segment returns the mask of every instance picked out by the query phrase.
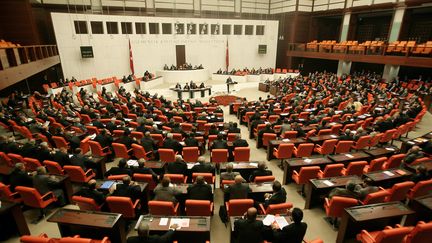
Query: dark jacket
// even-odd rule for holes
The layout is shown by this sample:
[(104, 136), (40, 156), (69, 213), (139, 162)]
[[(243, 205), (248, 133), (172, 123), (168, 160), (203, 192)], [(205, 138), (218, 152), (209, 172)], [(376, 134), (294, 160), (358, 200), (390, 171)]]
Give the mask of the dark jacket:
[(256, 176), (268, 176), (272, 175), (272, 171), (268, 170), (264, 170), (259, 169), (255, 170), (254, 170), (251, 175), (249, 179), (250, 182), (253, 182)]
[(273, 193), (271, 197), (267, 200), (266, 199), (264, 204), (266, 208), (268, 205), (275, 204), (285, 203), (286, 201), (287, 196), (286, 192), (284, 188), (281, 188), (281, 190), (275, 193)]
[(248, 184), (244, 183), (240, 184), (234, 184), (227, 186), (229, 187), (225, 189), (225, 193), (227, 193), (229, 198), (227, 199), (244, 199), (248, 198), (248, 195), (251, 191)]
[(167, 231), (164, 235), (160, 236), (161, 235), (151, 235), (147, 237), (134, 236), (128, 237), (127, 242), (128, 243), (170, 243), (173, 241), (174, 231), (170, 230), (171, 231)]
[(128, 168), (121, 168), (117, 167), (113, 167), (105, 173), (105, 177), (107, 177), (111, 175), (117, 175), (126, 174), (130, 176), (132, 176), (132, 173), (130, 169)]
[(33, 185), (32, 177), (31, 176), (27, 174), (27, 172), (16, 169), (15, 169), (11, 172), (10, 177), (10, 187), (11, 191), (15, 191), (15, 187), (17, 186), (21, 186), (32, 187)]
[(263, 242), (263, 234), (265, 230), (265, 228), (262, 222), (263, 221), (253, 220), (253, 221), (246, 219), (239, 219), (234, 222), (234, 230), (233, 235), (234, 233), (235, 242), (240, 243), (259, 243)]
[(215, 170), (214, 166), (210, 163), (205, 163), (201, 164), (198, 164), (193, 166), (191, 170), (192, 173), (210, 173), (214, 174)]
[(227, 149), (228, 147), (226, 140), (219, 140), (217, 139), (213, 141), (211, 148), (214, 149)]
[(249, 146), (248, 142), (244, 139), (238, 139), (234, 141), (233, 144), (234, 147), (247, 147)]
[(173, 149), (175, 153), (176, 152), (181, 153), (182, 149), (182, 146), (177, 140), (168, 138), (166, 139), (165, 140), (163, 144), (163, 148), (172, 149)]
[(302, 243), (305, 234), (307, 229), (307, 224), (303, 222), (299, 223), (292, 223), (287, 226), (286, 226), (281, 230), (274, 232), (274, 243), (282, 243), (287, 242), (298, 243)]
[(84, 197), (94, 199), (95, 202), (99, 205), (100, 205), (105, 202), (105, 197), (103, 193), (94, 189), (91, 189), (87, 187), (83, 187), (80, 191), (78, 191), (75, 195)]
[(71, 164), (69, 156), (67, 153), (64, 153), (60, 151), (56, 151), (52, 156), (53, 161), (58, 162), (60, 166), (69, 165)]
[(213, 201), (213, 195), (211, 186), (207, 184), (203, 184), (201, 185), (197, 184), (193, 184), (187, 188), (188, 195), (188, 199), (201, 200), (208, 200)]
[(167, 166), (167, 173), (172, 174), (185, 174), (187, 170), (187, 164), (184, 162), (169, 162)]
[(111, 136), (99, 134), (94, 138), (94, 141), (98, 142), (101, 146), (103, 148), (109, 146), (111, 146), (112, 142), (113, 142), (113, 138)]
[(114, 191), (112, 195), (115, 196), (127, 197), (131, 198), (133, 203), (135, 202), (135, 200), (140, 198), (141, 189), (139, 185), (133, 185), (117, 184), (116, 186), (116, 190)]

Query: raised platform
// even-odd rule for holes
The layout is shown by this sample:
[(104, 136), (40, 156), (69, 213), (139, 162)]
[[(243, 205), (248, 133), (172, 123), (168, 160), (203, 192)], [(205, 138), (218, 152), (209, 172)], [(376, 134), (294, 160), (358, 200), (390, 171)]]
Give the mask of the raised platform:
[(209, 80), (209, 73), (208, 69), (199, 69), (195, 70), (160, 70), (156, 72), (156, 75), (159, 76), (163, 77), (165, 83), (169, 83), (173, 84), (180, 83), (185, 83), (191, 81), (191, 80), (198, 84), (205, 81)]

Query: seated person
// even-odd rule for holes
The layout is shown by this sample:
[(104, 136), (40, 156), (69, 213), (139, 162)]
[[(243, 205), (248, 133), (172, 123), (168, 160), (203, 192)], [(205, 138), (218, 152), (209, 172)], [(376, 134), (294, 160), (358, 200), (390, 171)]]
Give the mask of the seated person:
[(137, 143), (136, 139), (130, 137), (131, 131), (129, 129), (125, 129), (124, 132), (124, 134), (118, 139), (117, 143), (120, 143), (125, 145), (128, 150), (131, 149), (131, 145), (134, 143)]
[(217, 135), (219, 134), (219, 130), (217, 128), (215, 124), (212, 124), (209, 130), (208, 135)]
[(226, 170), (225, 172), (221, 172), (220, 176), (220, 180), (234, 180), (236, 176), (240, 175), (240, 173), (238, 172), (234, 172), (233, 169), (233, 163), (228, 163), (226, 166)]
[(111, 175), (122, 175), (122, 174), (131, 176), (132, 175), (132, 171), (128, 168), (127, 161), (126, 159), (121, 159), (120, 161), (119, 159), (118, 165), (117, 167), (113, 167), (109, 170), (106, 172), (104, 176), (107, 177)]
[(424, 153), (426, 153), (430, 155), (432, 155), (432, 139), (430, 139), (430, 140), (426, 142), (426, 143), (422, 145), (422, 149)]
[(64, 193), (62, 189), (60, 189), (60, 183), (52, 176), (47, 174), (45, 167), (41, 166), (37, 167), (36, 174), (33, 178), (33, 187), (42, 195), (43, 195), (51, 191), (52, 191), (54, 195), (57, 199), (57, 203), (62, 206), (65, 205), (65, 200)]
[(155, 195), (154, 200), (161, 201), (170, 201), (174, 203), (178, 203), (177, 202), (176, 196), (182, 193), (181, 192), (181, 191), (176, 188), (175, 185), (170, 184), (170, 179), (169, 177), (165, 177), (160, 181), (162, 182), (155, 187), (154, 192)]
[(144, 158), (140, 158), (138, 161), (138, 167), (132, 167), (132, 174), (136, 174), (134, 173), (141, 174), (151, 174), (153, 179), (157, 184), (158, 182), (158, 176), (152, 169), (145, 166), (145, 160)]
[(228, 185), (225, 189), (225, 197), (226, 201), (230, 200), (231, 199), (248, 199), (248, 194), (252, 191), (247, 183), (244, 183), (245, 181), (241, 175), (239, 175), (235, 177), (235, 183), (231, 185)]
[(205, 88), (205, 84), (202, 82), (199, 87), (200, 88)]
[(422, 152), (420, 147), (418, 146), (414, 146), (410, 149), (409, 149), (404, 159), (403, 158), (403, 162), (407, 164), (411, 164), (413, 162), (417, 159), (424, 157), (424, 153)]
[(69, 165), (71, 164), (67, 149), (66, 147), (62, 147), (58, 149), (57, 148), (54, 154), (52, 156), (53, 161), (57, 162), (62, 168), (65, 165)]
[(268, 124), (264, 127), (266, 128), (261, 129), (258, 133), (257, 141), (258, 145), (258, 147), (262, 147), (263, 145), (263, 134), (266, 133), (271, 133), (275, 134), (276, 132), (272, 129), (271, 124)]
[(240, 134), (236, 134), (236, 138), (234, 142), (233, 141), (233, 145), (234, 149), (236, 147), (247, 147), (249, 146), (248, 142), (244, 139), (242, 139)]
[(32, 176), (28, 173), (26, 171), (25, 164), (23, 163), (16, 163), (14, 168), (10, 174), (9, 181), (10, 185), (10, 189), (13, 193), (15, 191), (15, 187), (19, 186), (32, 187), (33, 187), (33, 180)]
[(122, 178), (122, 183), (117, 183), (114, 191), (112, 195), (114, 196), (127, 197), (131, 198), (133, 204), (138, 198), (139, 200), (141, 193), (141, 189), (139, 185), (134, 182), (131, 181), (131, 177), (130, 176), (126, 176)]
[(138, 235), (136, 236), (131, 236), (127, 238), (127, 243), (169, 243), (173, 242), (174, 236), (174, 231), (178, 228), (178, 224), (173, 224), (170, 226), (168, 231), (162, 235), (156, 235), (158, 234), (150, 235), (150, 229), (149, 225), (145, 222), (141, 222), (137, 229)]
[(427, 180), (431, 178), (431, 176), (427, 169), (424, 165), (420, 165), (416, 167), (416, 172), (411, 178), (411, 182), (412, 180), (415, 184), (416, 183), (420, 181)]
[(267, 167), (265, 162), (262, 161), (258, 163), (258, 168), (252, 172), (252, 173), (249, 179), (250, 182), (253, 182), (256, 176), (268, 176), (272, 175), (272, 171), (271, 170), (267, 170)]
[(373, 193), (379, 191), (379, 189), (377, 186), (373, 186), (373, 182), (370, 178), (366, 177), (361, 185), (357, 185), (356, 189), (355, 190), (357, 194), (359, 199), (362, 200), (366, 198), (368, 194)]
[(188, 83), (187, 82), (183, 88), (185, 90), (189, 90), (190, 88)]
[(272, 185), (273, 192), (272, 194), (266, 193), (264, 197), (265, 198), (264, 207), (266, 208), (269, 206), (267, 205), (285, 203), (286, 201), (287, 195), (285, 190), (282, 186), (280, 182), (276, 180), (276, 181), (273, 182), (273, 187)]
[(344, 141), (353, 140), (353, 135), (352, 137), (351, 130), (349, 129), (345, 129), (345, 132), (341, 134), (341, 136), (339, 138), (340, 141)]
[(73, 155), (69, 160), (71, 165), (76, 166), (80, 166), (86, 173), (86, 171), (93, 163), (93, 162), (90, 158), (83, 154), (81, 148), (76, 148)]
[(351, 198), (358, 199), (359, 197), (358, 193), (355, 191), (357, 186), (358, 186), (355, 182), (351, 181), (348, 181), (345, 188), (335, 188), (329, 193), (329, 197), (330, 199), (334, 196), (347, 197)]
[(183, 159), (181, 155), (176, 155), (175, 158), (175, 162), (173, 162), (167, 163), (166, 172), (169, 174), (186, 174), (187, 170), (187, 165)]
[(162, 148), (173, 149), (175, 153), (176, 152), (180, 154), (181, 154), (182, 150), (182, 146), (183, 147), (177, 140), (173, 139), (173, 135), (172, 133), (168, 133), (165, 140), (164, 140)]
[(213, 141), (211, 148), (212, 149), (227, 149), (228, 147), (227, 142), (224, 138), (223, 134), (219, 133), (217, 136), (217, 139)]
[(186, 133), (184, 137), (185, 137), (184, 141), (185, 145), (185, 147), (199, 147), (199, 141), (195, 138), (191, 136), (192, 135)]
[(206, 162), (204, 157), (203, 156), (199, 156), (201, 157), (198, 157), (198, 164), (194, 165), (191, 170), (191, 173), (210, 173), (214, 174), (215, 170), (215, 168), (210, 162)]
[(280, 243), (289, 242), (298, 243), (302, 243), (307, 229), (307, 224), (303, 222), (301, 222), (303, 218), (303, 214), (302, 210), (298, 208), (294, 208), (292, 211), (291, 216), (294, 222), (286, 226), (282, 229), (278, 229), (276, 225), (274, 224), (273, 223), (272, 227), (274, 231), (273, 233), (274, 239), (273, 243)]
[[(234, 226), (233, 238), (235, 238), (237, 243), (260, 243), (264, 241), (263, 236), (265, 233), (265, 227), (261, 220), (256, 220), (257, 212), (256, 208), (252, 207), (247, 210), (242, 218), (235, 221)], [(285, 241), (288, 242), (290, 241)]]
[(228, 133), (240, 133), (241, 131), (239, 127), (238, 129), (238, 124), (235, 122), (233, 123), (232, 124), (228, 129)]
[(175, 87), (177, 89), (181, 89), (181, 86), (178, 82)]
[(86, 185), (87, 186), (82, 187), (75, 195), (88, 198), (94, 199), (94, 200), (98, 206), (104, 203), (105, 202), (105, 198), (104, 194), (96, 189), (96, 186), (97, 184), (95, 179), (91, 179)]
[(96, 135), (95, 139), (94, 137), (94, 141), (98, 142), (101, 146), (102, 148), (107, 147), (111, 147), (112, 141), (113, 143), (113, 138), (107, 129), (102, 129), (98, 135)]
[(198, 176), (195, 183), (187, 188), (188, 198), (188, 199), (199, 200), (206, 200), (213, 201), (213, 194), (211, 186), (207, 184), (202, 176)]

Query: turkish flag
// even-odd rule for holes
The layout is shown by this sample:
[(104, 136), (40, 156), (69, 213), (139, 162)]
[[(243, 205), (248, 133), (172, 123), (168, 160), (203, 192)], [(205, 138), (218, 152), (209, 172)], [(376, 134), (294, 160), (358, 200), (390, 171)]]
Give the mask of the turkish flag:
[(134, 73), (134, 69), (133, 58), (131, 44), (129, 39), (129, 54), (130, 64), (130, 68), (133, 75)]

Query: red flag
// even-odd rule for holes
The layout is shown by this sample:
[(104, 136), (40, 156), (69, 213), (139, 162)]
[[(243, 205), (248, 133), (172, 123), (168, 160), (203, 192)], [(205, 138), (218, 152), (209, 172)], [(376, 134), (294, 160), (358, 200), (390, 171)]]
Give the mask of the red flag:
[(229, 49), (228, 40), (227, 38), (226, 53), (226, 71), (228, 71), (229, 65)]
[(129, 41), (129, 55), (130, 61), (129, 59), (130, 63), (130, 68), (133, 75), (134, 73), (134, 69), (133, 58), (131, 46), (130, 39)]

